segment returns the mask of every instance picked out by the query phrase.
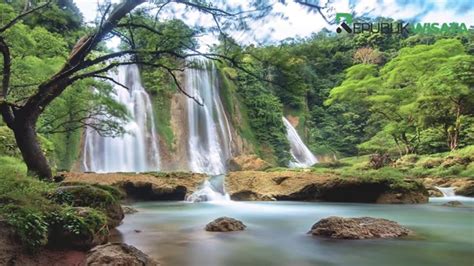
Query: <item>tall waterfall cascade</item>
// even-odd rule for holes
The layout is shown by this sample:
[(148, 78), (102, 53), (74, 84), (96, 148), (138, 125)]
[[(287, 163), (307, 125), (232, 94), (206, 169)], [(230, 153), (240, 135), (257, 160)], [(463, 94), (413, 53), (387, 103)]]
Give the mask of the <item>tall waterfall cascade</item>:
[(205, 173), (211, 175), (217, 175), (226, 173), (227, 169), (227, 162), (231, 156), (231, 150), (230, 146), (231, 140), (230, 126), (219, 93), (217, 70), (212, 62), (204, 59), (193, 60), (197, 67), (188, 67), (185, 71), (185, 91), (195, 99), (187, 98), (188, 125), (189, 129), (188, 136), (188, 159), (189, 169), (194, 172)]
[(287, 133), (287, 137), (289, 141), (290, 145), (290, 152), (292, 156), (292, 159), (289, 164), (289, 167), (294, 168), (302, 168), (309, 167), (318, 162), (317, 158), (315, 157), (304, 143), (298, 134), (296, 130), (287, 119), (283, 116), (283, 122), (285, 126)]
[(101, 136), (90, 127), (86, 128), (83, 152), (83, 170), (95, 172), (135, 172), (158, 171), (160, 167), (160, 160), (157, 135), (155, 131), (155, 125), (152, 106), (150, 98), (141, 83), (139, 70), (136, 65), (128, 65), (124, 66), (119, 66), (116, 73), (109, 73), (110, 77), (122, 84), (124, 84), (128, 89), (113, 83), (113, 97), (115, 101), (124, 105), (129, 113), (130, 119), (126, 125), (124, 126), (126, 133), (121, 136), (113, 137), (105, 137)]

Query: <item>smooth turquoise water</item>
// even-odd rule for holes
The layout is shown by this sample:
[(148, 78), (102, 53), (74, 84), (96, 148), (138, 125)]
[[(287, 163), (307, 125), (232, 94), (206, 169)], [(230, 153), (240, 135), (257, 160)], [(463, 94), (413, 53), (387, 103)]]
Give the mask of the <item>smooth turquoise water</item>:
[[(115, 240), (123, 241), (136, 247), (158, 259), (164, 265), (287, 265), (291, 266), (308, 265), (441, 265), (474, 265), (474, 201), (465, 202), (466, 208), (454, 208), (441, 206), (442, 198), (428, 204), (418, 205), (390, 205), (292, 202), (234, 202), (227, 204), (172, 202), (154, 202), (138, 203), (133, 206), (139, 209), (138, 213), (126, 216), (123, 224), (118, 227), (120, 234)], [(413, 239), (367, 240), (333, 240), (316, 237), (306, 234), (310, 227), (318, 220), (333, 215), (349, 217), (368, 216), (391, 219), (417, 232), (417, 237)], [(203, 228), (210, 221), (221, 216), (229, 216), (243, 221), (248, 227), (246, 231), (227, 233), (206, 232)]]

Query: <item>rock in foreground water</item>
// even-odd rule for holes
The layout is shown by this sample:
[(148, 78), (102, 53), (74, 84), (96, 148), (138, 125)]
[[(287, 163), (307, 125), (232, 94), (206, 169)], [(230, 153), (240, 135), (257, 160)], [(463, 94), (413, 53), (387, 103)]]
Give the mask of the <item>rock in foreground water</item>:
[(344, 218), (335, 216), (322, 219), (313, 225), (309, 233), (313, 235), (324, 236), (336, 239), (363, 239), (386, 238), (395, 238), (409, 235), (414, 233), (412, 231), (400, 225), (396, 222), (384, 219), (368, 217), (352, 218)]
[(89, 251), (87, 255), (87, 265), (95, 266), (104, 265), (123, 265), (146, 266), (155, 266), (160, 264), (141, 251), (134, 247), (126, 244), (120, 243), (109, 243), (104, 245), (98, 246)]
[(246, 227), (241, 221), (228, 217), (221, 217), (207, 224), (205, 228), (206, 231), (220, 232), (241, 231), (245, 229)]
[(453, 201), (449, 201), (443, 204), (443, 206), (452, 207), (459, 207), (463, 206), (463, 203), (459, 201), (455, 201), (457, 200)]

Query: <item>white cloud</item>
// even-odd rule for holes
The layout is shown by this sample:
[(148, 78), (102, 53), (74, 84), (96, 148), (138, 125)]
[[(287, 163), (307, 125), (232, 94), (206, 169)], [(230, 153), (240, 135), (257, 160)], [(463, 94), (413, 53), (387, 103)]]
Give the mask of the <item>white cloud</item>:
[[(284, 13), (286, 19), (272, 16), (256, 21), (250, 23), (250, 31), (244, 32), (235, 32), (231, 35), (238, 41), (244, 43), (259, 43), (263, 41), (268, 41), (277, 42), (287, 38), (306, 37), (326, 27), (334, 30), (334, 26), (328, 25), (321, 16), (316, 12), (308, 12), (308, 9), (292, 1), (287, 1), (287, 6), (277, 2), (274, 6), (273, 13), (279, 12)], [(474, 8), (469, 9), (461, 15), (456, 13), (454, 9), (446, 10), (448, 4), (448, 0), (437, 0), (415, 1), (407, 2), (402, 6), (398, 0), (367, 0), (358, 2), (352, 7), (356, 14), (369, 14), (374, 17), (380, 16), (389, 17), (396, 19), (411, 19), (417, 17), (423, 22), (463, 22), (469, 25), (474, 24)], [(184, 10), (183, 5), (170, 5), (174, 12), (165, 13), (160, 19), (168, 19), (173, 17), (182, 19), (190, 25), (196, 25), (213, 26), (213, 18), (209, 15), (205, 15), (195, 10)], [(75, 2), (83, 14), (87, 22), (93, 21), (96, 15), (97, 5), (105, 0), (75, 0)], [(335, 9), (334, 12), (350, 12), (351, 8), (350, 3), (355, 1), (347, 0), (335, 0), (332, 5)], [(206, 36), (199, 37), (202, 44), (216, 43), (216, 36), (210, 33)], [(249, 2), (245, 1), (232, 0), (225, 3), (227, 4), (236, 5), (240, 4), (244, 6)], [(121, 0), (114, 0), (111, 2), (118, 2)]]

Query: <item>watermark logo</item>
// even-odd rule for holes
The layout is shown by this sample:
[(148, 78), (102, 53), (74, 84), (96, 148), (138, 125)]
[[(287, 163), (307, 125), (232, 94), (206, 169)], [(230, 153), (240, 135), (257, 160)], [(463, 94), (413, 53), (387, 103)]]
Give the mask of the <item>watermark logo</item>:
[[(352, 24), (352, 15), (348, 13), (337, 13), (335, 19), (336, 23), (339, 23), (337, 24), (341, 23), (340, 25), (341, 26), (336, 29), (337, 33), (341, 33), (343, 28), (346, 32), (351, 33), (352, 33), (352, 30), (350, 26), (348, 25)], [(344, 21), (341, 22), (341, 18), (344, 18)]]
[(387, 22), (353, 22), (353, 16), (349, 13), (336, 13), (335, 21), (339, 25), (336, 30), (337, 34), (343, 32), (356, 34), (363, 33), (372, 33), (395, 34), (406, 34), (410, 33), (425, 34), (434, 34), (457, 33), (467, 33), (469, 30), (464, 23), (450, 22), (452, 23), (417, 23), (411, 26), (409, 23), (395, 22), (391, 23)]

